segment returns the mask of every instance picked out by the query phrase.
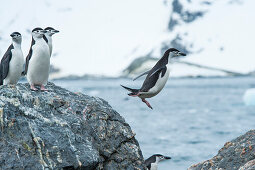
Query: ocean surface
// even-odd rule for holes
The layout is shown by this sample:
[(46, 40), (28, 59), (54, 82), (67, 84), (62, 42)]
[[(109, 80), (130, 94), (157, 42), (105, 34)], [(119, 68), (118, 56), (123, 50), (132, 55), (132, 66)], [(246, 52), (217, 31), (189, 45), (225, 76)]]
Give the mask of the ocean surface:
[(212, 158), (225, 143), (243, 134), (247, 131), (255, 128), (255, 106), (245, 106), (243, 100), (243, 96), (246, 90), (255, 87), (255, 77), (236, 77), (234, 78), (193, 78), (169, 79), (164, 89), (155, 98), (148, 99), (154, 110), (149, 109), (140, 99), (127, 96), (127, 91), (119, 85), (122, 84), (131, 87), (138, 88), (142, 85), (143, 77), (136, 81), (129, 79), (113, 79), (91, 80), (79, 80), (75, 81), (67, 80), (56, 80), (54, 83), (75, 92), (82, 92), (88, 95), (97, 96), (106, 100), (117, 111), (121, 114), (130, 125), (135, 133), (145, 159), (153, 154), (158, 153), (172, 157), (171, 160), (160, 163), (159, 170), (182, 170), (186, 169), (193, 164)]

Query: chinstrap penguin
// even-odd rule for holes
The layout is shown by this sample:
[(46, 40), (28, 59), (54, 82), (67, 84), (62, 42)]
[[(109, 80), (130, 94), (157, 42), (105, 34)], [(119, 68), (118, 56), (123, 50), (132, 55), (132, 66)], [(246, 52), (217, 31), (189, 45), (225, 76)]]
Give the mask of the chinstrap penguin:
[(52, 37), (54, 34), (59, 32), (59, 31), (51, 27), (48, 27), (44, 29), (46, 32), (44, 35), (44, 37), (43, 37), (47, 43), (49, 47), (50, 53), (50, 57), (52, 54), (52, 47), (53, 49), (52, 42)]
[(134, 89), (121, 85), (124, 88), (131, 92), (131, 93), (127, 94), (130, 96), (137, 97), (137, 96), (142, 99), (142, 100), (148, 107), (152, 109), (151, 105), (149, 103), (145, 98), (150, 98), (156, 95), (162, 90), (166, 83), (169, 77), (170, 70), (168, 65), (170, 60), (175, 57), (185, 56), (187, 55), (174, 48), (170, 48), (165, 52), (163, 56), (155, 65), (152, 69), (140, 75), (133, 80), (135, 80), (140, 77), (144, 75), (147, 75), (146, 79), (145, 79), (141, 88), (139, 89)]
[(33, 90), (37, 90), (39, 89), (35, 88), (36, 85), (40, 86), (40, 90), (43, 91), (48, 91), (46, 90), (44, 85), (46, 85), (48, 80), (50, 68), (50, 54), (49, 47), (47, 43), (43, 37), (46, 32), (46, 31), (41, 28), (36, 28), (32, 30), (32, 41), (29, 53), (26, 58), (26, 62), (24, 74), (28, 75), (27, 76), (27, 79), (30, 85), (32, 91)]
[(152, 156), (145, 160), (145, 164), (148, 169), (149, 170), (157, 170), (158, 168), (158, 164), (160, 161), (167, 160), (171, 159), (171, 157), (160, 155), (162, 154), (156, 154), (152, 155)]
[(9, 84), (16, 85), (21, 75), (23, 69), (24, 59), (23, 53), (21, 49), (22, 36), (21, 35), (19, 32), (14, 32), (10, 35), (12, 38), (12, 43), (7, 50), (3, 57), (1, 61), (0, 68), (0, 85), (4, 85)]

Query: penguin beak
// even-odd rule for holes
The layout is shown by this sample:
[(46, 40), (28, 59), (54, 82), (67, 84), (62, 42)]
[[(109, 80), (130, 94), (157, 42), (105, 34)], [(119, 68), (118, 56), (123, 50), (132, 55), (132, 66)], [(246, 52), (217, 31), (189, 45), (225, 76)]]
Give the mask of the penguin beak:
[(59, 31), (57, 30), (52, 31), (55, 33), (59, 33)]
[(166, 159), (171, 159), (171, 157), (165, 156), (163, 157)]
[(177, 54), (172, 57), (175, 58), (180, 58), (184, 56), (186, 56), (186, 54), (181, 52), (178, 52)]
[(12, 34), (9, 35), (13, 38), (15, 35), (13, 32)]
[(179, 55), (182, 56), (186, 56), (186, 54), (181, 52), (179, 52)]
[(47, 31), (45, 30), (41, 30), (41, 31), (44, 35)]

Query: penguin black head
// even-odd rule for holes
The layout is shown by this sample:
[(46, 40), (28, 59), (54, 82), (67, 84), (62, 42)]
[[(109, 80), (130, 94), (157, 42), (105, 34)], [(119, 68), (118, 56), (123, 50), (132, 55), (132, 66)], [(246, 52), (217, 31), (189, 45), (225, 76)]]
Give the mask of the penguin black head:
[(165, 53), (165, 55), (167, 55), (171, 58), (179, 57), (184, 56), (186, 56), (186, 54), (181, 52), (178, 50), (174, 48), (172, 48), (168, 49)]
[(59, 32), (59, 31), (51, 27), (47, 27), (43, 30), (47, 31), (46, 34), (50, 36), (54, 35), (54, 34)]
[(18, 43), (21, 43), (22, 39), (22, 37), (20, 33), (18, 32), (14, 32), (11, 34), (10, 35), (12, 38), (12, 40)]
[(162, 155), (160, 154), (155, 154), (151, 157), (155, 157), (156, 162), (159, 162), (164, 160), (171, 159), (171, 157)]
[(32, 31), (32, 36), (35, 38), (42, 38), (43, 36), (46, 32), (46, 31), (41, 28), (37, 27), (38, 28), (34, 28)]
[(154, 164), (154, 166), (158, 166), (158, 163), (164, 160), (172, 159), (171, 158), (171, 157), (160, 155), (162, 154), (155, 154), (153, 155), (147, 159), (145, 160), (145, 164), (148, 169), (150, 170), (152, 168), (152, 164)]

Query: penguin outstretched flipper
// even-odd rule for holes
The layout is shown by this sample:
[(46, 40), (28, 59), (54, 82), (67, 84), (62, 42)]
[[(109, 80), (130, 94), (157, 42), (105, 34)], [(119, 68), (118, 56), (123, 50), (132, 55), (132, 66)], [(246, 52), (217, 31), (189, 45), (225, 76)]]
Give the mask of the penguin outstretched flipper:
[(143, 76), (149, 74), (150, 70), (148, 71), (147, 71), (139, 75), (132, 80), (134, 81)]

